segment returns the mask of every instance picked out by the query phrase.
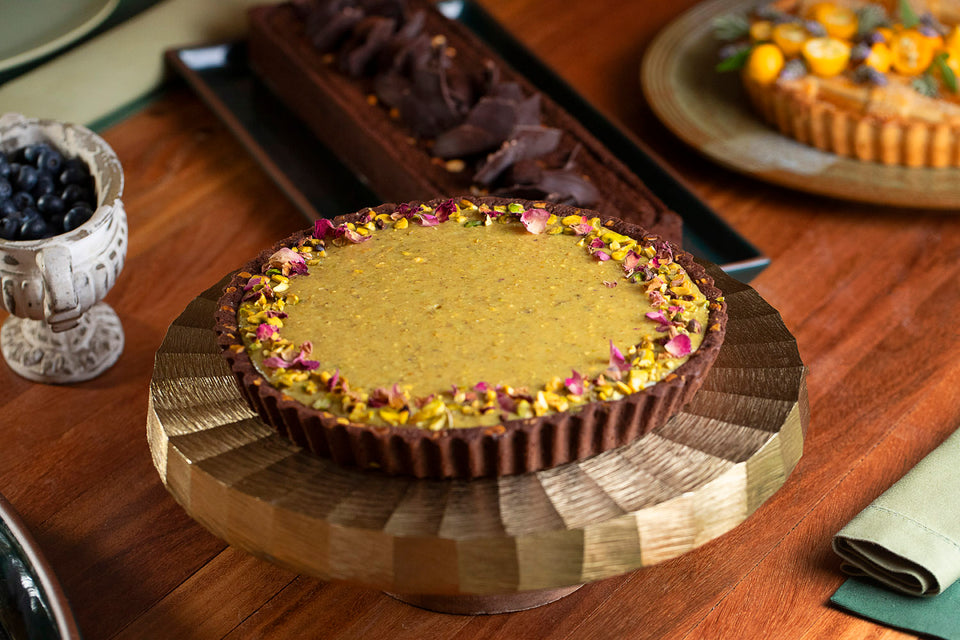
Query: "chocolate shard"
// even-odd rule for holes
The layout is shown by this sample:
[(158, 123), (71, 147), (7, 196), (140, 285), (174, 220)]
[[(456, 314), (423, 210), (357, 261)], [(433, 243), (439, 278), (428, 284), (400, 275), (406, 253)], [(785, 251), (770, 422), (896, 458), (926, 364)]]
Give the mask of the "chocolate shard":
[(543, 167), (539, 161), (535, 159), (526, 159), (514, 163), (503, 175), (503, 182), (508, 184), (523, 185), (535, 184), (539, 181), (543, 173)]
[(399, 108), (404, 99), (411, 91), (411, 84), (409, 79), (396, 72), (378, 74), (374, 79), (373, 84), (374, 92), (380, 102), (390, 108)]
[(566, 202), (583, 207), (589, 207), (599, 202), (600, 194), (595, 186), (574, 170), (568, 169), (545, 170), (537, 186), (546, 193), (546, 199)]
[(496, 135), (486, 129), (468, 123), (464, 123), (440, 134), (436, 139), (432, 152), (435, 156), (443, 159), (460, 158), (487, 151), (503, 142), (504, 138)]
[(502, 172), (515, 163), (521, 160), (534, 158), (548, 154), (556, 149), (561, 139), (562, 133), (559, 129), (540, 126), (533, 127), (521, 126), (515, 129), (515, 137), (504, 143), (498, 150), (487, 157), (474, 176), (476, 182), (485, 186), (490, 186)]
[(488, 89), (487, 94), (493, 97), (497, 97), (507, 99), (516, 102), (520, 102), (524, 100), (525, 96), (523, 91), (519, 84), (515, 82), (498, 82)]
[(442, 133), (437, 137), (433, 152), (435, 156), (446, 159), (466, 156), (491, 150), (505, 141), (514, 130), (518, 117), (518, 103), (506, 99), (483, 96), (470, 111), (464, 123), (459, 126)]
[(353, 29), (364, 17), (364, 13), (354, 7), (347, 6), (328, 15), (327, 12), (317, 11), (311, 14), (305, 25), (305, 31), (312, 45), (321, 52), (327, 52), (336, 49), (349, 36)]
[(377, 58), (377, 69), (386, 72), (399, 68), (403, 63), (408, 51), (418, 39), (427, 45), (425, 49), (429, 52), (429, 37), (423, 34), (426, 14), (422, 9), (408, 17), (399, 29), (395, 32), (390, 40), (381, 50)]
[(540, 94), (534, 94), (528, 98), (517, 103), (516, 120), (516, 125), (521, 126), (533, 126), (541, 124), (541, 107)]
[(366, 18), (356, 25), (353, 37), (342, 50), (339, 60), (341, 70), (346, 74), (355, 78), (362, 76), (374, 58), (388, 42), (395, 31), (396, 23), (393, 19), (376, 16)]

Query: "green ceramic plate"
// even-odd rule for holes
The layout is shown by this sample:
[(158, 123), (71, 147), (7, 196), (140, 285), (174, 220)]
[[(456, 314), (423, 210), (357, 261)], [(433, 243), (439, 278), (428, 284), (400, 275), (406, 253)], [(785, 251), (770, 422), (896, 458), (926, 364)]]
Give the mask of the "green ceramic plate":
[(120, 0), (0, 0), (0, 72), (21, 65), (53, 52), (82, 37), (105, 20), (118, 4)]

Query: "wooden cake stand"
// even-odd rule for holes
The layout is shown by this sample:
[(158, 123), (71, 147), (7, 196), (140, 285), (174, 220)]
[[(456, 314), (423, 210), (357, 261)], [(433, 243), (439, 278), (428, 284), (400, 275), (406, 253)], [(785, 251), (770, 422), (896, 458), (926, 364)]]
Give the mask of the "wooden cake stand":
[(713, 268), (711, 274), (726, 294), (730, 317), (725, 343), (716, 364), (693, 401), (667, 424), (633, 443), (586, 460), (535, 473), (469, 481), (418, 480), (338, 467), (293, 445), (260, 421), (243, 400), (213, 338), (212, 316), (224, 282), (198, 296), (172, 324), (155, 358), (146, 431), (155, 466), (170, 493), (195, 520), (232, 545), (297, 572), (375, 587), (416, 606), (453, 613), (491, 613), (519, 610), (551, 602), (584, 584), (670, 559), (709, 541), (738, 525), (784, 484), (801, 455), (809, 413), (803, 365), (795, 341), (776, 311), (754, 291)]

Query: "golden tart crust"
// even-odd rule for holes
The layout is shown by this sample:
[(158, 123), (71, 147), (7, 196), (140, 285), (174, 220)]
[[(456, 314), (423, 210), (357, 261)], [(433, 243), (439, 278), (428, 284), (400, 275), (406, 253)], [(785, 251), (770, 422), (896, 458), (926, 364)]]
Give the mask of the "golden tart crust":
[(919, 94), (904, 83), (894, 82), (884, 88), (856, 84), (844, 77), (822, 78), (810, 75), (796, 80), (780, 80), (765, 86), (744, 77), (744, 87), (752, 105), (765, 121), (774, 126), (782, 133), (802, 143), (846, 157), (892, 165), (939, 168), (960, 166), (960, 104), (928, 98)]

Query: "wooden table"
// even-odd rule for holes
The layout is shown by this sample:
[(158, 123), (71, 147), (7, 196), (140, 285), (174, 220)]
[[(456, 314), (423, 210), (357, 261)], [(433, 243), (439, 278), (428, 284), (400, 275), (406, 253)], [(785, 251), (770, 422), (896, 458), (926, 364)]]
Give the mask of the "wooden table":
[(831, 609), (826, 600), (844, 579), (830, 548), (831, 535), (960, 425), (960, 362), (955, 318), (960, 311), (960, 219), (957, 215), (852, 204), (786, 191), (718, 168), (675, 139), (649, 112), (637, 83), (641, 55), (656, 31), (694, 2), (646, 3), (597, 0), (559, 5), (545, 0), (481, 0), (488, 9), (598, 107), (657, 151), (714, 209), (773, 260), (753, 285), (785, 317), (807, 365), (812, 420), (803, 458), (784, 488), (741, 526), (701, 548), (663, 564), (590, 585), (547, 607), (515, 614), (471, 618), (432, 613), (404, 605), (376, 591), (295, 575), (228, 547), (189, 518), (165, 491), (152, 465), (144, 434), (148, 389), (154, 355), (168, 326), (193, 298), (258, 249), (304, 225), (304, 221), (213, 115), (185, 87), (171, 86), (156, 102), (103, 133), (124, 164), (130, 232), (128, 262), (108, 300), (123, 320), (127, 342), (120, 362), (96, 381), (65, 387), (46, 386), (22, 380), (1, 364), (0, 490), (21, 514), (61, 580), (85, 638), (628, 638), (893, 638), (905, 635)]

